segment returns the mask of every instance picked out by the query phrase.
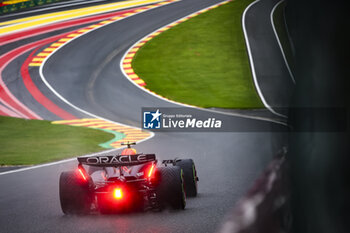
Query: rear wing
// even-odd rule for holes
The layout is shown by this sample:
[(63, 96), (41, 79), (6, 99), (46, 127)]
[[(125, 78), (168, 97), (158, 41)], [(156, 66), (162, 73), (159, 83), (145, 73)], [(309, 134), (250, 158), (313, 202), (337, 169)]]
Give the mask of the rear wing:
[(134, 155), (125, 155), (103, 156), (80, 157), (77, 158), (80, 165), (81, 164), (87, 165), (91, 166), (108, 167), (126, 166), (130, 166), (137, 165), (153, 161), (156, 161), (156, 157), (155, 154), (136, 154)]

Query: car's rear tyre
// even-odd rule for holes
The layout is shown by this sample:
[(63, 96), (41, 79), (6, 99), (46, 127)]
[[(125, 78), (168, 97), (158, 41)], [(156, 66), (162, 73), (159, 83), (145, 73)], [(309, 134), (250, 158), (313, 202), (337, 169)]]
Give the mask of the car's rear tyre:
[(194, 162), (192, 159), (181, 159), (183, 160), (178, 160), (175, 165), (180, 167), (183, 171), (184, 175), (185, 191), (187, 196), (189, 197), (193, 197), (197, 196), (198, 191), (197, 187), (198, 176), (197, 178), (197, 173)]
[(174, 166), (176, 167), (161, 167), (157, 169), (157, 178), (159, 179), (159, 183), (156, 190), (157, 199), (162, 210), (165, 207), (169, 206), (174, 209), (184, 209), (186, 205), (186, 196), (184, 188), (184, 178), (182, 168)]
[(73, 171), (69, 172), (62, 172), (60, 176), (59, 185), (59, 191), (61, 207), (64, 214), (85, 214), (89, 213), (93, 199), (93, 194), (91, 190), (91, 180), (84, 180), (80, 177), (79, 177), (77, 173)]

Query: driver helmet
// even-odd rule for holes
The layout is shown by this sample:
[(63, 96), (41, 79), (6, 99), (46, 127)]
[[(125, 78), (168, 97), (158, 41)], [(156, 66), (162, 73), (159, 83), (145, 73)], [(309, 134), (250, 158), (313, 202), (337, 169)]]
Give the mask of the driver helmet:
[(136, 149), (132, 148), (125, 148), (121, 153), (121, 155), (133, 155), (137, 154), (137, 153)]

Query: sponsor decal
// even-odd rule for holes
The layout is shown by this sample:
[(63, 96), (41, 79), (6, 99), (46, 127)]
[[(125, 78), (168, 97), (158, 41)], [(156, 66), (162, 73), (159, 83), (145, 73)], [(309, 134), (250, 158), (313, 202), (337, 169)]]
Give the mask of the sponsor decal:
[(125, 164), (129, 164), (136, 163), (134, 164), (144, 163), (150, 161), (154, 161), (155, 159), (155, 155), (153, 154), (139, 154), (137, 155), (126, 155), (106, 156), (99, 156), (91, 157), (83, 158), (85, 157), (78, 158), (78, 161), (90, 165), (100, 165), (107, 164), (105, 165), (114, 164), (121, 165)]

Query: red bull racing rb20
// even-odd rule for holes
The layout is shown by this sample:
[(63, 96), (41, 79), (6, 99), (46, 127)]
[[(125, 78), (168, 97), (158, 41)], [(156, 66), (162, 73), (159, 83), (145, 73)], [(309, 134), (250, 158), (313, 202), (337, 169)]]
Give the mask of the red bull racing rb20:
[(82, 157), (78, 157), (78, 166), (76, 170), (61, 173), (59, 181), (59, 192), (61, 207), (64, 214), (87, 214), (95, 212), (106, 214), (134, 211), (157, 210), (161, 210), (165, 208), (180, 209), (184, 209), (186, 205), (186, 196), (196, 197), (197, 193), (197, 184), (198, 180), (196, 168), (192, 159), (178, 159), (157, 161), (155, 154), (149, 154), (137, 153), (135, 149), (130, 146), (136, 143), (127, 143), (128, 148), (124, 149), (121, 154), (115, 155)]

